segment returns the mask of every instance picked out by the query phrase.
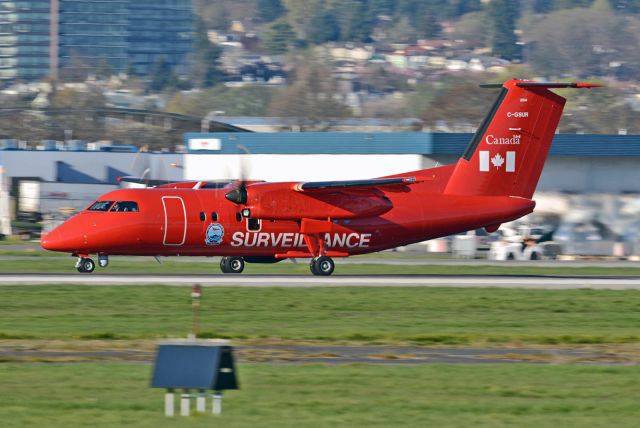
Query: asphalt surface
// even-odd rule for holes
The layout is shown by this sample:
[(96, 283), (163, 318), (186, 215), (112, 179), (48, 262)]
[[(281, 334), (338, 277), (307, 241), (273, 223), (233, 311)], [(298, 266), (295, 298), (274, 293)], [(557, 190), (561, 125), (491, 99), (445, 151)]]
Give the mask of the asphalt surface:
[(190, 286), (196, 283), (209, 287), (222, 286), (266, 287), (317, 287), (398, 286), (409, 287), (512, 288), (558, 290), (574, 289), (640, 290), (640, 277), (554, 276), (522, 276), (518, 275), (508, 276), (462, 276), (445, 275), (441, 276), (429, 275), (373, 275), (369, 276), (353, 275), (322, 277), (307, 275), (176, 275), (120, 274), (74, 274), (0, 274), (0, 285), (59, 284), (114, 285), (144, 285), (159, 284), (177, 286)]
[[(471, 259), (418, 257), (414, 255), (404, 257), (361, 257), (357, 256), (353, 257), (336, 259), (336, 264), (376, 264), (406, 266), (424, 265), (445, 266), (495, 266), (518, 267), (599, 267), (618, 268), (622, 267), (633, 268), (640, 268), (640, 262), (627, 260), (550, 260), (528, 261), (501, 261), (482, 259)], [(10, 261), (15, 260), (47, 260), (54, 259), (67, 261), (72, 266), (76, 258), (69, 256), (49, 256), (27, 255), (0, 255), (0, 260)], [(161, 261), (166, 261), (190, 263), (195, 262), (210, 262), (214, 265), (220, 261), (220, 257), (187, 257), (160, 257)], [(114, 262), (123, 261), (132, 262), (156, 262), (152, 257), (140, 256), (112, 256), (109, 261)], [(307, 263), (307, 260), (298, 259), (297, 263)]]
[[(241, 362), (256, 362), (281, 364), (296, 363), (350, 364), (356, 363), (405, 365), (422, 364), (491, 364), (514, 363), (549, 364), (639, 364), (636, 355), (619, 354), (596, 349), (530, 348), (437, 348), (402, 346), (398, 347), (382, 346), (310, 345), (240, 345), (234, 347), (236, 358)], [(0, 344), (0, 359), (5, 361), (22, 362), (64, 362), (68, 363), (94, 361), (125, 361), (152, 362), (155, 355), (155, 350), (145, 349), (60, 350), (40, 349), (33, 345)]]

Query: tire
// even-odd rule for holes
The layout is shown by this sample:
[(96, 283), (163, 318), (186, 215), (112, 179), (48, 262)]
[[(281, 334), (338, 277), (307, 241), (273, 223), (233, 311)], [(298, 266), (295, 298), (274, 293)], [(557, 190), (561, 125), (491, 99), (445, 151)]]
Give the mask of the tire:
[(312, 260), (310, 265), (311, 271), (314, 275), (321, 276), (330, 276), (333, 272), (335, 268), (335, 264), (333, 260), (329, 257), (325, 256), (321, 256), (313, 259)]
[(220, 263), (220, 266), (223, 273), (238, 274), (242, 273), (245, 265), (244, 261), (242, 257), (232, 257), (226, 256), (228, 257), (223, 257)]
[(536, 261), (534, 260), (539, 260), (541, 259), (539, 254), (536, 252), (532, 252), (530, 256), (530, 260)]
[(229, 257), (225, 256), (221, 258), (220, 263), (220, 270), (224, 273), (228, 273), (227, 270), (227, 262), (228, 258)]
[(82, 273), (90, 273), (94, 271), (95, 269), (95, 264), (93, 260), (89, 258), (83, 258), (80, 262), (79, 266), (78, 266), (77, 270)]

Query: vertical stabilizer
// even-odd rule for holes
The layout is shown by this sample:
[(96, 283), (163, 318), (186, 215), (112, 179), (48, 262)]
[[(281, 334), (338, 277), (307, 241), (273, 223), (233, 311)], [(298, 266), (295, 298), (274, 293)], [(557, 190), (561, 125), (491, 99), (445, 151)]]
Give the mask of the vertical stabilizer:
[(484, 85), (488, 87), (500, 87), (501, 91), (495, 103), (473, 137), (463, 155), (458, 161), (445, 190), (445, 194), (507, 196), (516, 196), (530, 199), (534, 193), (546, 159), (565, 104), (565, 99), (549, 90), (549, 88), (587, 88), (599, 86), (585, 83), (550, 83), (518, 80), (510, 80), (501, 85)]

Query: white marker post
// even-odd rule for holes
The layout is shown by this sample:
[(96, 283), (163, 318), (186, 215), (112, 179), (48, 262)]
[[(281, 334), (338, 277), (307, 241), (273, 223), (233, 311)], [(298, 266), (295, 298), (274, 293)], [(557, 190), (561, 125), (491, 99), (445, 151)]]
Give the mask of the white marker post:
[(190, 399), (191, 395), (186, 391), (181, 396), (181, 416), (190, 416)]
[(200, 413), (205, 413), (206, 411), (206, 398), (207, 396), (204, 390), (200, 390), (197, 396), (196, 401), (196, 411)]
[(173, 417), (175, 414), (175, 395), (172, 389), (168, 389), (165, 395), (165, 416), (168, 417)]
[(216, 415), (220, 415), (222, 410), (222, 393), (221, 391), (217, 391), (211, 396), (213, 397), (212, 404), (212, 414)]

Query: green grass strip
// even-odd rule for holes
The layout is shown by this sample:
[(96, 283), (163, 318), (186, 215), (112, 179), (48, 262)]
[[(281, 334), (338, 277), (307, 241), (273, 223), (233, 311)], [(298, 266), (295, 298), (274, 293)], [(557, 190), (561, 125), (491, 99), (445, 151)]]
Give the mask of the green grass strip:
[[(324, 288), (204, 288), (202, 303), (202, 337), (241, 339), (265, 339), (310, 340), (330, 342), (347, 341), (374, 343), (396, 343), (460, 345), (481, 344), (604, 344), (640, 342), (639, 318), (640, 308), (640, 291), (479, 289), (385, 287)], [(40, 286), (0, 286), (0, 339), (143, 339), (186, 336), (191, 328), (190, 288), (159, 286), (94, 286), (44, 285)]]

